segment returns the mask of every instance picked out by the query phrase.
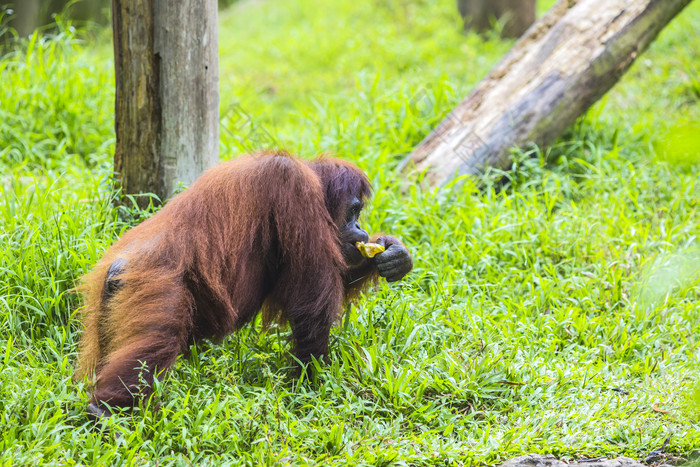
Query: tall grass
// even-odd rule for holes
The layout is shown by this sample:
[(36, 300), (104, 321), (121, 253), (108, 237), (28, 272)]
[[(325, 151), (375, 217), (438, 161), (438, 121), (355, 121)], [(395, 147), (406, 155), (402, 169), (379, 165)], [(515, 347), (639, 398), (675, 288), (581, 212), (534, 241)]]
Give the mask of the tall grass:
[(35, 33), (24, 47), (13, 50), (0, 60), (0, 75), (2, 79), (0, 110), (0, 140), (3, 144), (0, 148), (0, 162), (7, 166), (27, 164), (29, 168), (40, 167), (54, 168), (77, 163), (78, 159), (91, 165), (104, 163), (113, 143), (113, 115), (109, 110), (109, 104), (114, 98), (114, 78), (109, 72), (110, 60), (84, 47), (71, 29), (66, 29), (56, 35), (44, 36)]
[(113, 209), (111, 179), (113, 74), (108, 44), (84, 44), (68, 31), (52, 39), (36, 38), (0, 61), (0, 461), (4, 465), (312, 465), (482, 465), (527, 452), (551, 453), (566, 458), (624, 455), (641, 458), (673, 433), (669, 452), (682, 456), (700, 447), (697, 412), (685, 409), (685, 394), (698, 378), (700, 186), (697, 137), (685, 129), (700, 118), (700, 98), (697, 94), (700, 8), (692, 3), (610, 93), (549, 149), (517, 153), (512, 169), (434, 190), (403, 178), (396, 164), (450, 110), (509, 47), (509, 43), (462, 34), (452, 1), (391, 0), (341, 1), (287, 0), (278, 2), (240, 2), (220, 15), (222, 148), (224, 157), (266, 146), (282, 146), (306, 156), (329, 150), (358, 163), (371, 177), (376, 193), (362, 220), (371, 231), (388, 231), (404, 239), (414, 255), (416, 270), (398, 285), (381, 284), (357, 303), (333, 331), (330, 355), (316, 366), (317, 377), (309, 384), (290, 377), (286, 328), (263, 331), (257, 321), (219, 345), (200, 343), (157, 383), (154, 399), (134, 412), (116, 415), (103, 426), (90, 424), (85, 414), (86, 387), (71, 380), (80, 328), (79, 300), (70, 290), (113, 240), (148, 213)]

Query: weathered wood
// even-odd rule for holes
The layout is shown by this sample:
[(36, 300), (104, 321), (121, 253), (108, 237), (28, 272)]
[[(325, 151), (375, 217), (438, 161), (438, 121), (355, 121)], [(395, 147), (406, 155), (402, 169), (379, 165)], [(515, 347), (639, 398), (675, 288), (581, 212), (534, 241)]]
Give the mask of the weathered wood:
[(666, 24), (692, 0), (559, 0), (545, 16), (529, 29), (513, 48), (431, 134), (422, 141), (404, 162), (405, 166), (425, 172), (430, 184), (442, 185), (456, 175), (480, 173), (486, 165), (507, 169), (511, 165), (510, 149), (516, 146), (525, 147), (532, 143), (544, 146), (552, 142), (596, 101), (616, 83), (641, 52), (645, 50)]
[(481, 33), (491, 29), (493, 20), (497, 19), (503, 22), (501, 33), (502, 37), (518, 38), (535, 22), (535, 0), (458, 0), (458, 9), (464, 21), (465, 29), (472, 29)]
[[(165, 0), (113, 0), (112, 9), (113, 18), (116, 80), (115, 125), (116, 135), (115, 166), (125, 194), (154, 193), (162, 200), (170, 197), (179, 182), (190, 184), (206, 169), (218, 162), (218, 128), (219, 120), (217, 14), (217, 0), (184, 0), (176, 2)], [(140, 205), (147, 204), (148, 199), (144, 197), (139, 200)]]
[(40, 27), (40, 0), (16, 0), (14, 4), (14, 16), (11, 20), (10, 25), (16, 30), (18, 37), (25, 38), (32, 34), (36, 28)]
[(109, 2), (104, 0), (81, 0), (77, 2), (70, 4), (68, 11), (69, 16), (72, 20), (80, 22), (94, 22), (102, 24), (106, 21), (107, 17), (105, 13), (106, 8), (109, 4)]

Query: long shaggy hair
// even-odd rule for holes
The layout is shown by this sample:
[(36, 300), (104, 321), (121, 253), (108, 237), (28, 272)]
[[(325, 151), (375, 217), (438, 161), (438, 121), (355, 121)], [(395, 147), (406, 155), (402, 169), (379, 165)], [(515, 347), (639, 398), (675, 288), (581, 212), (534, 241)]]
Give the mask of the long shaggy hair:
[(97, 375), (93, 400), (124, 406), (132, 405), (136, 393), (146, 394), (150, 389), (140, 389), (139, 367), (145, 366), (146, 387), (152, 384), (154, 371), (166, 369), (196, 338), (220, 339), (246, 324), (264, 307), (267, 320), (276, 315), (291, 322), (296, 355), (303, 361), (327, 351), (329, 329), (341, 312), (345, 300), (355, 295), (375, 274), (366, 264), (352, 269), (345, 262), (339, 244), (339, 230), (349, 199), (370, 197), (371, 189), (365, 174), (350, 163), (327, 157), (305, 162), (284, 152), (265, 152), (244, 156), (221, 164), (207, 171), (193, 185), (166, 204), (157, 214), (124, 234), (105, 254), (92, 271), (83, 277), (85, 326), (76, 376)]

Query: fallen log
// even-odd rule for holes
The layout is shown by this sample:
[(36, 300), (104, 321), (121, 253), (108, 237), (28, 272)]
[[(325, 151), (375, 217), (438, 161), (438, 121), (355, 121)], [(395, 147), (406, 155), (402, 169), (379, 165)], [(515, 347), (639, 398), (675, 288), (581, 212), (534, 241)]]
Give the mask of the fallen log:
[(433, 185), (442, 185), (456, 175), (477, 174), (489, 166), (506, 169), (511, 165), (510, 149), (514, 147), (525, 147), (533, 143), (543, 147), (552, 142), (596, 101), (615, 84), (636, 59), (657, 36), (661, 29), (692, 0), (559, 0), (546, 15), (532, 26), (505, 56), (476, 87), (415, 149), (403, 162), (404, 168), (426, 171), (426, 180)]

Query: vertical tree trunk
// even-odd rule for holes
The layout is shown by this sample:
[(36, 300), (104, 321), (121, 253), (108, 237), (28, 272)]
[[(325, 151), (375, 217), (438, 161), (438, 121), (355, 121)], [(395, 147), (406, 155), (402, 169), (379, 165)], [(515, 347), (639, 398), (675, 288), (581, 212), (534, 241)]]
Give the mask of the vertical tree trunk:
[(458, 0), (458, 9), (465, 22), (465, 29), (473, 29), (480, 33), (491, 29), (492, 21), (496, 19), (503, 21), (502, 37), (519, 38), (535, 20), (535, 0)]
[(26, 37), (32, 34), (39, 24), (40, 0), (16, 0), (14, 4), (15, 15), (11, 25), (16, 30), (19, 37)]
[(54, 15), (63, 13), (65, 8), (67, 4), (70, 0), (43, 0), (41, 2), (40, 21), (42, 25), (49, 25), (55, 21)]
[[(205, 169), (218, 162), (218, 69), (217, 0), (185, 0), (174, 2), (167, 0), (113, 0), (112, 6), (114, 37), (116, 82), (115, 125), (116, 135), (115, 170), (120, 178), (124, 194), (155, 193), (162, 201), (171, 196), (179, 181), (189, 185)], [(142, 206), (148, 203), (148, 198), (140, 197), (138, 203)]]
[(80, 0), (70, 6), (69, 14), (71, 19), (84, 22), (88, 21), (91, 22), (104, 23), (106, 17), (104, 14), (105, 7), (110, 4), (104, 0)]

